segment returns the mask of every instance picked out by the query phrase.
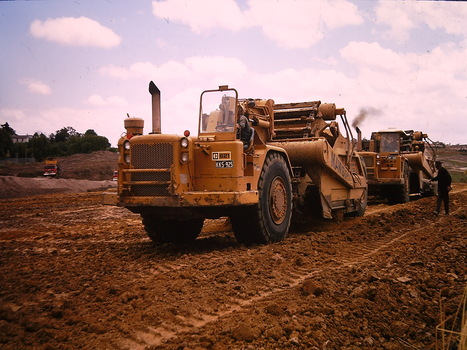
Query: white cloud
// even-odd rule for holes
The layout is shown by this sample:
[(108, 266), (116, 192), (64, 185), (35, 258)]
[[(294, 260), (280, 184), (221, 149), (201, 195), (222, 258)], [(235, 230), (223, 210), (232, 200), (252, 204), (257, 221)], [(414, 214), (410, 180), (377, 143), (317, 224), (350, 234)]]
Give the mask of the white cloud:
[(31, 80), (27, 79), (28, 80), (23, 80), (23, 83), (27, 85), (28, 91), (29, 91), (36, 94), (46, 95), (50, 95), (52, 92), (51, 88), (46, 84), (40, 81), (32, 79)]
[(0, 109), (0, 114), (4, 120), (4, 121), (9, 123), (10, 127), (16, 129), (16, 123), (14, 122), (20, 122), (25, 121), (27, 117), (26, 113), (22, 110), (17, 108), (4, 108)]
[(351, 25), (360, 25), (363, 21), (356, 6), (350, 2), (345, 0), (328, 1), (324, 0), (292, 0), (272, 1), (265, 4), (264, 0), (248, 0), (248, 10), (242, 12), (234, 0), (219, 1), (215, 0), (200, 0), (196, 1), (174, 0), (153, 1), (153, 13), (156, 17), (188, 25), (195, 33), (200, 34), (212, 28), (220, 28), (233, 31), (237, 31), (251, 27), (260, 27), (266, 36), (282, 47), (289, 48), (308, 48), (325, 37), (325, 31)]
[(432, 29), (443, 29), (446, 33), (453, 34), (467, 35), (467, 28), (465, 25), (465, 19), (467, 15), (467, 7), (464, 1), (413, 1), (409, 3), (410, 5), (410, 14), (415, 17), (418, 21), (427, 25)]
[(226, 73), (230, 73), (237, 76), (242, 75), (248, 70), (242, 61), (236, 58), (231, 57), (213, 56), (194, 56), (196, 57), (191, 57), (185, 60), (186, 65), (194, 74), (202, 76), (208, 76), (226, 75)]
[(431, 52), (423, 54), (420, 60), (420, 66), (424, 67), (428, 70), (447, 73), (450, 76), (456, 76), (465, 79), (467, 78), (467, 71), (465, 61), (467, 54), (467, 39), (464, 44), (456, 45), (452, 43), (444, 44), (434, 48)]
[(349, 42), (346, 47), (340, 50), (340, 55), (355, 66), (361, 67), (365, 67), (369, 69), (383, 69), (387, 71), (401, 70), (405, 72), (408, 71), (408, 63), (402, 57), (392, 50), (383, 48), (376, 42), (371, 43), (363, 42)]
[[(363, 19), (359, 12), (358, 7), (350, 1), (344, 0), (335, 0), (333, 1), (324, 1), (321, 3), (322, 7), (320, 9), (321, 12), (320, 15), (325, 23), (327, 28), (334, 29), (344, 27), (351, 25), (359, 25), (363, 24)], [(305, 1), (305, 3), (309, 1)]]
[(430, 52), (417, 55), (413, 53), (401, 53), (388, 49), (383, 48), (376, 43), (352, 42), (340, 51), (342, 57), (349, 62), (357, 69), (358, 73), (355, 79), (355, 87), (351, 94), (353, 101), (349, 99), (348, 103), (352, 112), (356, 114), (356, 107), (375, 107), (383, 112), (377, 120), (367, 120), (361, 128), (369, 137), (369, 132), (390, 127), (405, 129), (414, 129), (427, 132), (432, 139), (444, 141), (461, 138), (461, 132), (454, 127), (459, 124), (459, 118), (463, 118), (464, 111), (467, 106), (467, 102), (455, 105), (451, 101), (466, 101), (467, 87), (465, 83), (465, 67), (464, 63), (465, 49), (460, 49), (454, 45), (441, 45)]
[(361, 75), (367, 75), (370, 84), (374, 86), (387, 86), (386, 91), (394, 91), (397, 95), (397, 91), (416, 91), (420, 92), (447, 88), (466, 94), (467, 87), (463, 87), (466, 74), (464, 60), (467, 50), (451, 44), (443, 45), (435, 48), (430, 52), (421, 54), (407, 53), (401, 53), (382, 47), (378, 43), (351, 42), (340, 51), (341, 56), (359, 70)]
[(184, 77), (189, 80), (191, 74), (187, 67), (181, 63), (173, 61), (169, 61), (161, 65), (157, 66), (150, 62), (136, 62), (127, 67), (109, 65), (99, 68), (99, 72), (101, 75), (123, 80), (132, 79), (143, 79), (148, 80), (154, 79), (160, 81), (164, 81)]
[(236, 31), (241, 29), (248, 25), (244, 21), (239, 8), (235, 0), (225, 0), (221, 1), (215, 0), (198, 0), (194, 1), (178, 0), (169, 0), (165, 1), (152, 1), (153, 14), (157, 17), (164, 19), (169, 23), (172, 21), (182, 23), (188, 25), (194, 32), (199, 34), (207, 29), (218, 27)]
[(131, 77), (131, 73), (128, 68), (124, 67), (119, 67), (111, 64), (106, 66), (99, 68), (99, 74), (103, 76), (106, 76), (118, 79), (126, 80), (130, 78)]
[(111, 65), (101, 67), (99, 71), (101, 75), (126, 80), (132, 78), (148, 80), (153, 80), (157, 83), (181, 81), (193, 83), (195, 81), (202, 81), (206, 82), (213, 81), (223, 84), (227, 81), (241, 77), (247, 72), (247, 68), (240, 60), (236, 58), (217, 56), (194, 56), (186, 59), (182, 62), (173, 61), (171, 60), (157, 66), (149, 62), (137, 62), (132, 64), (128, 67), (118, 67)]
[(110, 96), (106, 98), (103, 97), (99, 95), (95, 94), (95, 95), (90, 96), (87, 101), (87, 103), (92, 105), (95, 106), (106, 106), (123, 107), (128, 105), (127, 101), (124, 99), (120, 97), (116, 96)]
[(357, 25), (362, 23), (363, 21), (357, 10), (356, 6), (349, 2), (344, 0), (333, 1), (317, 0), (313, 1), (305, 0), (289, 0), (269, 2), (266, 7), (263, 0), (250, 0), (248, 3), (250, 7), (245, 15), (250, 23), (260, 26), (267, 37), (274, 41), (280, 46), (286, 48), (308, 48), (324, 38), (327, 30), (350, 25)]
[(409, 11), (407, 12), (408, 2), (390, 1), (380, 1), (375, 10), (378, 23), (389, 26), (391, 28), (386, 32), (386, 36), (394, 39), (399, 42), (403, 42), (409, 39), (409, 31), (415, 27), (414, 20)]
[(309, 68), (299, 69), (288, 68), (279, 71), (262, 74), (255, 74), (249, 73), (250, 79), (246, 85), (247, 92), (243, 88), (239, 90), (239, 94), (244, 97), (272, 99), (277, 103), (308, 101), (313, 101), (320, 100), (323, 102), (333, 102), (339, 105), (339, 94), (350, 89), (353, 81), (342, 73), (335, 70), (326, 70)]
[(30, 31), (33, 36), (66, 45), (73, 46), (83, 46), (98, 47), (108, 49), (118, 46), (122, 39), (110, 29), (101, 25), (97, 21), (84, 17), (75, 18), (73, 17), (61, 17), (63, 18), (49, 19), (44, 21), (38, 20), (33, 21), (30, 26)]
[(377, 22), (386, 25), (390, 28), (385, 34), (401, 43), (409, 39), (409, 32), (413, 29), (419, 27), (424, 24), (434, 30), (441, 29), (450, 34), (467, 35), (467, 26), (465, 26), (465, 19), (467, 16), (467, 7), (463, 1), (419, 1), (414, 0), (410, 1), (379, 1), (375, 10), (377, 18)]

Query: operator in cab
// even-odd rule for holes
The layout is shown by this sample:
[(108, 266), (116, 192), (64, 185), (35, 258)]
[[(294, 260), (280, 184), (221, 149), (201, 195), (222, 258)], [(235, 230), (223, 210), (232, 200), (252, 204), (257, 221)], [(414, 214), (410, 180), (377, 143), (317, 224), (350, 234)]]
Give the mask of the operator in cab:
[(250, 125), (249, 121), (247, 117), (242, 106), (238, 106), (237, 111), (237, 138), (239, 138), (243, 143), (243, 148), (244, 150), (248, 149), (248, 148), (250, 144), (252, 133), (252, 129)]

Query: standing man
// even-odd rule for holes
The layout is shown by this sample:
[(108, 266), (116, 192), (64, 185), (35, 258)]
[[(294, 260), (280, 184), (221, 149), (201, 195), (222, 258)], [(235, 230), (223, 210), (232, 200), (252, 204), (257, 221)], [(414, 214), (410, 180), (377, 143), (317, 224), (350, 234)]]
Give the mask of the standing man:
[(442, 202), (444, 202), (444, 206), (446, 215), (449, 215), (449, 191), (451, 191), (451, 183), (452, 179), (449, 173), (442, 165), (442, 161), (436, 161), (435, 165), (438, 172), (436, 176), (431, 179), (431, 181), (438, 181), (438, 196), (436, 206), (435, 215), (439, 214)]

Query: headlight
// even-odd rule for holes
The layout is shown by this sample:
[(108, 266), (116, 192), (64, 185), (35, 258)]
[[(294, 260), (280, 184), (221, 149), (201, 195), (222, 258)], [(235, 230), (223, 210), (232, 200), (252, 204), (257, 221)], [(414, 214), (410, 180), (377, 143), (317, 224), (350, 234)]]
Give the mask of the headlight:
[(184, 163), (188, 162), (189, 158), (189, 157), (188, 153), (181, 153), (180, 159), (182, 163)]
[(130, 155), (128, 154), (126, 154), (124, 158), (124, 161), (128, 164), (130, 164)]
[(184, 138), (181, 138), (180, 143), (182, 148), (187, 148), (189, 143), (189, 141), (186, 137), (182, 137)]
[(127, 139), (123, 144), (124, 149), (126, 150), (130, 150), (130, 143)]

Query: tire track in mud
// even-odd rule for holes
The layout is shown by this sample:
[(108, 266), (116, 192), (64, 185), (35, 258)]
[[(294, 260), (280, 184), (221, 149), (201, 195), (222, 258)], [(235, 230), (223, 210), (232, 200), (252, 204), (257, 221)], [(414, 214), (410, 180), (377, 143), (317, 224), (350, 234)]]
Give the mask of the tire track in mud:
[[(48, 233), (68, 225), (67, 231), (74, 234), (73, 230), (73, 226), (78, 226), (88, 222), (90, 227), (96, 226), (99, 227), (106, 222), (112, 222), (112, 220), (117, 220), (121, 221), (123, 215), (125, 218), (124, 225), (129, 226), (140, 225), (141, 221), (138, 214), (130, 214), (123, 208), (105, 206), (98, 204), (84, 207), (82, 206), (71, 209), (68, 208), (53, 210), (53, 221), (48, 215), (48, 213), (39, 214), (35, 211), (21, 212), (11, 214), (7, 220), (0, 220), (0, 233), (7, 237), (15, 237), (13, 238), (1, 238), (0, 242), (10, 243), (13, 242), (33, 242), (37, 244), (42, 242), (48, 245), (77, 244), (77, 239), (53, 238), (54, 233)], [(88, 237), (82, 237), (86, 238), (86, 242), (98, 243), (103, 242), (128, 243), (127, 239), (110, 239), (106, 240), (98, 239), (93, 240)], [(27, 224), (24, 228), (23, 225), (8, 225), (9, 222), (15, 222), (19, 220)], [(42, 235), (37, 234), (42, 231)], [(141, 240), (145, 239), (142, 236)]]
[[(171, 339), (179, 337), (183, 334), (192, 334), (209, 323), (218, 321), (235, 313), (240, 313), (256, 303), (276, 298), (274, 296), (288, 291), (298, 287), (308, 280), (324, 273), (335, 272), (360, 266), (370, 262), (372, 258), (392, 250), (393, 246), (407, 238), (426, 230), (426, 225), (435, 226), (440, 220), (449, 220), (445, 218), (439, 218), (435, 220), (427, 220), (425, 224), (413, 229), (395, 231), (376, 241), (352, 244), (346, 249), (339, 251), (338, 257), (333, 257), (324, 262), (321, 266), (311, 269), (298, 267), (294, 271), (287, 274), (290, 278), (281, 286), (271, 287), (267, 285), (262, 285), (260, 293), (247, 299), (241, 298), (232, 298), (229, 303), (224, 305), (224, 309), (213, 313), (205, 313), (201, 312), (193, 315), (179, 317), (180, 323), (174, 324), (166, 324), (160, 327), (153, 328), (146, 332), (141, 331), (134, 334), (134, 341), (127, 339), (127, 344), (136, 349), (143, 349), (147, 346), (158, 346)], [(173, 268), (167, 265), (160, 270), (167, 271)], [(182, 269), (185, 266), (177, 266)]]

